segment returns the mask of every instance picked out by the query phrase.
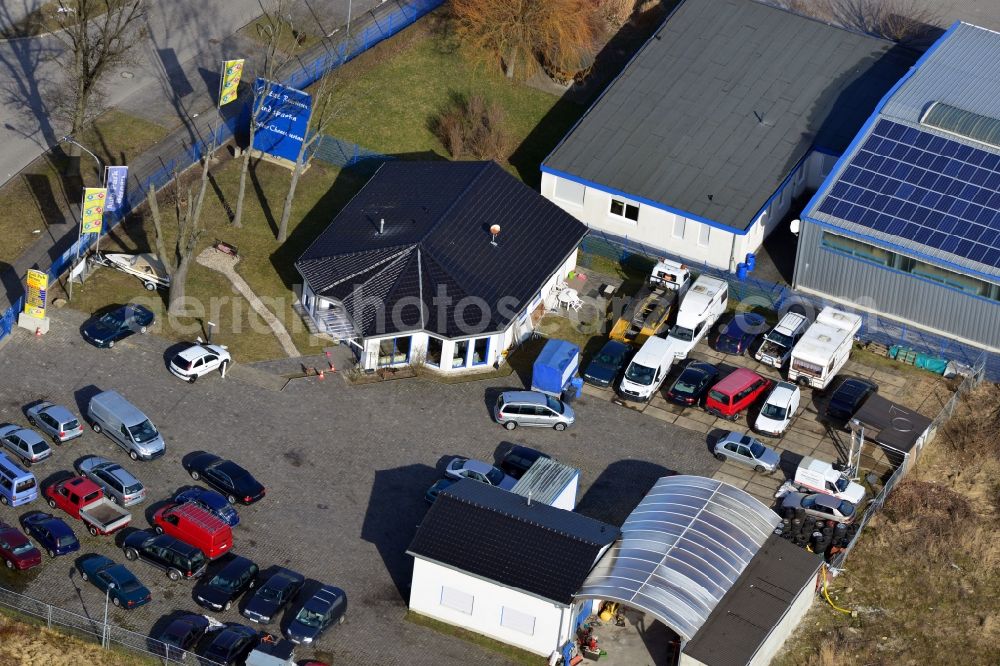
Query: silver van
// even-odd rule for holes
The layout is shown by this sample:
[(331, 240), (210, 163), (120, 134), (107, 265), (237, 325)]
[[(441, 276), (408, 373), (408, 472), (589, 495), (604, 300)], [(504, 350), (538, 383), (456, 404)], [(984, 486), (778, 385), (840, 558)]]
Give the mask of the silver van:
[(561, 432), (574, 423), (575, 414), (569, 405), (549, 395), (536, 391), (511, 391), (500, 394), (494, 410), (495, 421), (510, 431), (519, 426), (551, 427)]
[(87, 417), (94, 431), (98, 433), (103, 432), (125, 450), (133, 460), (151, 460), (165, 454), (165, 442), (148, 417), (115, 391), (106, 391), (93, 396), (88, 406)]

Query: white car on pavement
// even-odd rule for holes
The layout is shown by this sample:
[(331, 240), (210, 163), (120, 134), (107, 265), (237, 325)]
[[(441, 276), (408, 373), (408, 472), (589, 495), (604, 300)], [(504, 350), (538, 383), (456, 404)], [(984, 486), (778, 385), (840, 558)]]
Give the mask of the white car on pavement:
[(172, 374), (191, 383), (195, 382), (197, 378), (216, 370), (224, 377), (232, 360), (226, 346), (207, 343), (198, 338), (197, 342), (192, 344), (175, 355), (170, 361), (169, 369)]
[(768, 395), (754, 424), (754, 429), (759, 433), (772, 436), (780, 437), (788, 428), (798, 409), (801, 398), (801, 392), (799, 386), (786, 382), (778, 382)]

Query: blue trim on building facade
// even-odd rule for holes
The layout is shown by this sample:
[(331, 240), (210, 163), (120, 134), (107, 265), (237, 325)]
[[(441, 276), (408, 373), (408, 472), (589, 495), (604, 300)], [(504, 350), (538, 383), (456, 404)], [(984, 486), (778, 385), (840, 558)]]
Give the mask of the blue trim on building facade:
[[(751, 222), (747, 229), (749, 229), (771, 205), (775, 199), (779, 197), (793, 180), (793, 176), (798, 173), (812, 153), (811, 148), (796, 164), (778, 187), (776, 191), (767, 199), (762, 208), (758, 210), (756, 214), (752, 216)], [(768, 222), (772, 221), (769, 218)]]

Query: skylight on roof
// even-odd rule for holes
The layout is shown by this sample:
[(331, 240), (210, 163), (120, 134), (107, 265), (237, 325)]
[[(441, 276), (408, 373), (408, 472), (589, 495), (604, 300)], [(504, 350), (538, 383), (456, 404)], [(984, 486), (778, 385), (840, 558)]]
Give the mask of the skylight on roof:
[(974, 113), (940, 102), (933, 102), (920, 119), (921, 124), (985, 144), (996, 147), (1000, 147), (1000, 119)]

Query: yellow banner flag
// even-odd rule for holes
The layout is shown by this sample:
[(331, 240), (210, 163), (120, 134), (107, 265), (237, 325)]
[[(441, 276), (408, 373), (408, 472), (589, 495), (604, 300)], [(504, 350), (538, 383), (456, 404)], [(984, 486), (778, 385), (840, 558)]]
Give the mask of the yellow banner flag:
[(244, 64), (244, 59), (232, 60), (224, 61), (220, 90), (219, 107), (236, 100)]
[(25, 302), (24, 313), (29, 316), (41, 319), (45, 317), (48, 279), (48, 274), (42, 271), (32, 269), (27, 272), (27, 292)]
[(102, 228), (104, 210), (107, 192), (106, 188), (85, 188), (84, 192), (82, 210), (82, 234), (95, 233), (100, 233)]

